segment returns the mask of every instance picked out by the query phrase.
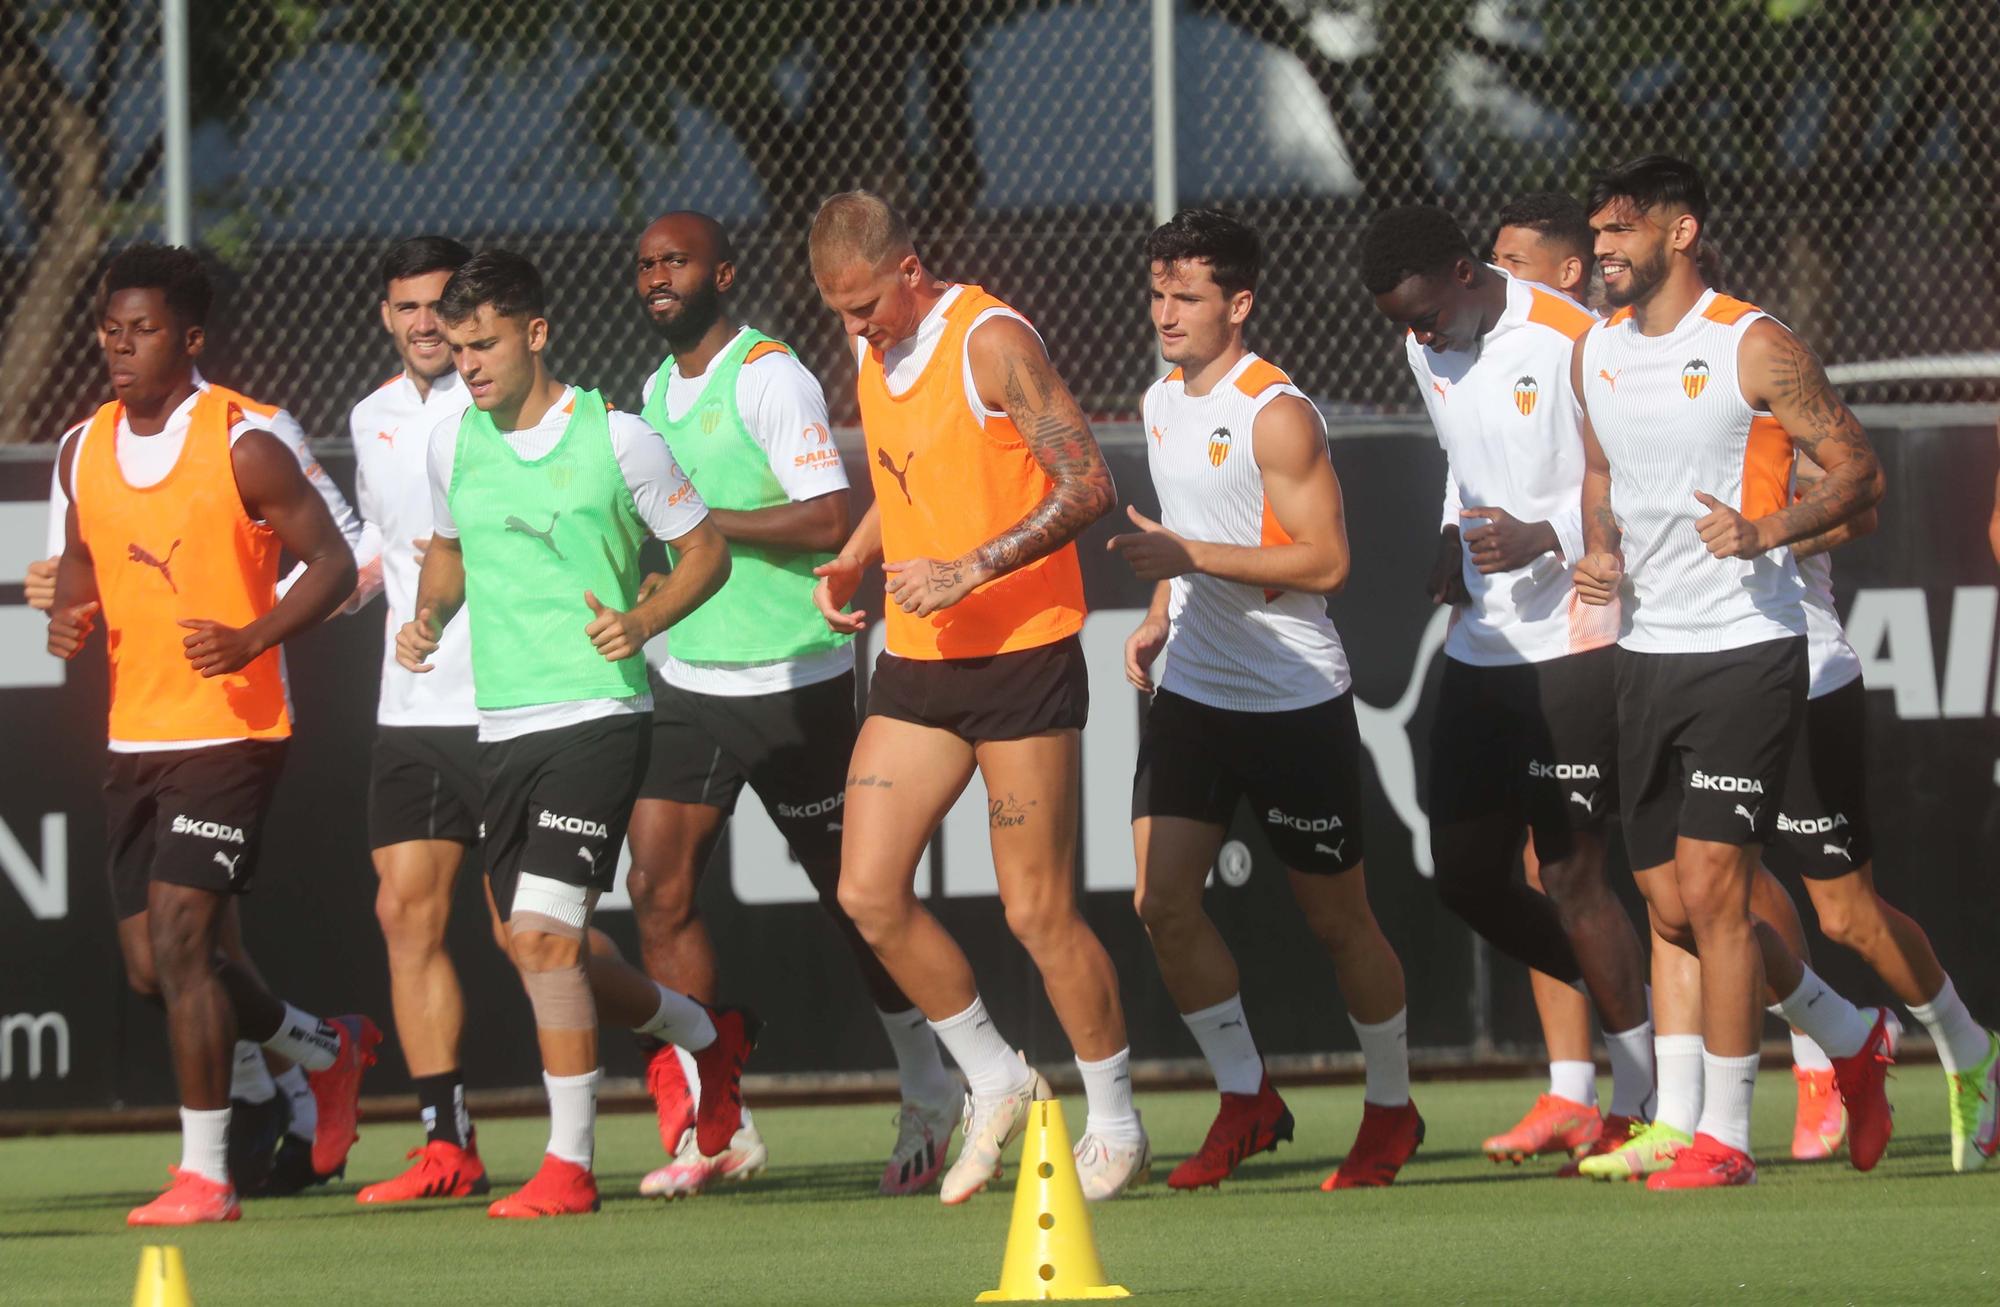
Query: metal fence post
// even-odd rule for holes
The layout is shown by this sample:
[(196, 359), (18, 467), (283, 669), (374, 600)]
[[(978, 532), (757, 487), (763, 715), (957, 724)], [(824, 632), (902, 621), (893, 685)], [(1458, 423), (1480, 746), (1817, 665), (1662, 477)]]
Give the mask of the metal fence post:
[(162, 0), (163, 70), (163, 129), (162, 180), (164, 192), (164, 226), (167, 243), (186, 246), (192, 243), (188, 21), (187, 0)]

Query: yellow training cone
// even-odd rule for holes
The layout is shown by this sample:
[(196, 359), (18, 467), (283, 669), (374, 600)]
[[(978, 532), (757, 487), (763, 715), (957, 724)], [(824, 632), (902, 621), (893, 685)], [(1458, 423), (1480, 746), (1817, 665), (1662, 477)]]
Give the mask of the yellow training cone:
[(139, 1272), (131, 1307), (193, 1307), (180, 1248), (173, 1246), (149, 1246), (143, 1248)]
[(1096, 1247), (1060, 1103), (1052, 1100), (1031, 1103), (1008, 1238), (999, 1287), (978, 1295), (978, 1302), (1128, 1298), (1128, 1289), (1108, 1283)]

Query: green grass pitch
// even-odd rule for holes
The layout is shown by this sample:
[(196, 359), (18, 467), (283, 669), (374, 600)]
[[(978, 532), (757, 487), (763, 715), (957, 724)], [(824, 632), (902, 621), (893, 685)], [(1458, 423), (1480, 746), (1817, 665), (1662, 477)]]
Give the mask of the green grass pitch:
[[(1142, 1299), (1185, 1304), (1601, 1302), (1971, 1303), (2000, 1301), (2000, 1172), (1959, 1177), (1949, 1170), (1941, 1073), (1918, 1065), (1892, 1081), (1900, 1132), (1876, 1173), (1858, 1176), (1842, 1161), (1801, 1165), (1786, 1160), (1793, 1092), (1788, 1074), (1766, 1074), (1759, 1089), (1756, 1145), (1766, 1162), (1756, 1188), (1684, 1195), (1553, 1178), (1554, 1160), (1498, 1168), (1477, 1154), (1479, 1139), (1511, 1123), (1538, 1089), (1530, 1082), (1419, 1083), (1415, 1095), (1430, 1124), (1428, 1142), (1392, 1189), (1330, 1195), (1316, 1188), (1351, 1137), (1361, 1105), (1358, 1086), (1291, 1090), (1298, 1142), (1249, 1162), (1223, 1191), (1180, 1196), (1164, 1188), (1166, 1169), (1200, 1142), (1215, 1100), (1192, 1092), (1141, 1096), (1160, 1161), (1152, 1184), (1092, 1212), (1107, 1272)], [(356, 1180), (390, 1175), (417, 1134), (412, 1122), (369, 1122), (349, 1164), (350, 1181), (310, 1197), (249, 1203), (241, 1224), (148, 1235), (123, 1227), (124, 1213), (162, 1182), (178, 1146), (170, 1135), (44, 1138), (0, 1142), (0, 1302), (98, 1304), (129, 1302), (141, 1246), (152, 1238), (181, 1245), (199, 1307), (276, 1303), (359, 1304), (965, 1304), (998, 1281), (1013, 1181), (952, 1211), (931, 1197), (890, 1200), (872, 1194), (894, 1127), (885, 1105), (760, 1111), (775, 1167), (759, 1180), (670, 1205), (636, 1197), (637, 1179), (659, 1156), (651, 1116), (606, 1116), (598, 1129), (602, 1214), (535, 1223), (488, 1221), (481, 1199), (364, 1211), (352, 1203)], [(500, 1183), (517, 1183), (536, 1164), (545, 1136), (541, 1120), (493, 1120), (482, 1127), (482, 1150)]]

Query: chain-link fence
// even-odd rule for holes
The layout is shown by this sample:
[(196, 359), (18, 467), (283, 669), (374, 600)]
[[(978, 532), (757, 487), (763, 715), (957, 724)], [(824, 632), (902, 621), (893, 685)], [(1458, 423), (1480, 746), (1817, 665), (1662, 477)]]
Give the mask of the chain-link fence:
[[(723, 218), (738, 243), (742, 316), (798, 345), (826, 380), (836, 415), (852, 414), (846, 361), (807, 274), (803, 233), (821, 195), (858, 184), (879, 188), (911, 210), (935, 271), (985, 284), (1033, 317), (1087, 407), (1125, 416), (1155, 370), (1137, 250), (1155, 215), (1153, 0), (494, 0), (474, 5), (388, 0), (319, 6), (291, 0), (191, 0), (194, 229), (224, 281), (210, 372), (294, 409), (320, 437), (395, 364), (375, 323), (375, 262), (385, 242), (425, 230), (519, 248), (540, 260), (552, 286), (560, 371), (636, 404), (638, 381), (659, 350), (628, 288), (631, 238), (656, 209), (694, 206)], [(1581, 188), (1591, 169), (1649, 149), (1686, 153), (1708, 169), (1729, 287), (1788, 319), (1836, 362), (1995, 350), (2000, 262), (2000, 8), (1990, 0), (1657, 0), (1177, 0), (1171, 30), (1174, 199), (1233, 208), (1263, 230), (1269, 257), (1254, 336), (1330, 410), (1411, 408), (1399, 349), (1354, 282), (1352, 242), (1370, 210), (1415, 198), (1446, 202), (1482, 240), (1499, 205), (1526, 189)], [(1, 442), (49, 438), (102, 393), (85, 306), (90, 275), (110, 247), (160, 230), (160, 23), (153, 0), (15, 0), (0, 18)], [(1989, 382), (1926, 383), (1917, 397), (1990, 397)]]

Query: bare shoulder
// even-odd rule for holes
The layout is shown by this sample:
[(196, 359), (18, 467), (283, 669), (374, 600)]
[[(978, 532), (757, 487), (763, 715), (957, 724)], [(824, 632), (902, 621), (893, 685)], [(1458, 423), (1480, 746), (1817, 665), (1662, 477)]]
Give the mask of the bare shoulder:
[(1302, 395), (1284, 394), (1271, 399), (1258, 412), (1253, 425), (1252, 435), (1255, 454), (1259, 466), (1268, 470), (1296, 471), (1328, 459), (1326, 444), (1326, 427), (1316, 407)]
[(1047, 354), (1039, 334), (1021, 317), (1009, 311), (992, 314), (976, 325), (967, 338), (967, 350), (976, 374), (987, 368), (1002, 369), (1010, 359), (1030, 358), (1046, 362)]

